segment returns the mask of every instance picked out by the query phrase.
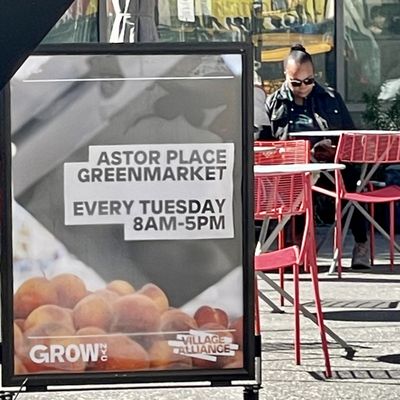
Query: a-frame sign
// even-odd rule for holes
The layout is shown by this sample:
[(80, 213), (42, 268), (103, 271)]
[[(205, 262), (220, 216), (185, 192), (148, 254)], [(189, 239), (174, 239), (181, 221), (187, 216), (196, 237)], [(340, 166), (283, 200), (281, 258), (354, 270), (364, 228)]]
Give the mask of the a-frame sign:
[(73, 2), (73, 0), (2, 0), (0, 7), (0, 90), (4, 87), (18, 69), (56, 23)]
[[(260, 341), (256, 342), (254, 332), (254, 288), (251, 138), (252, 120), (252, 47), (244, 43), (204, 43), (200, 44), (142, 43), (138, 45), (102, 43), (37, 47), (74, 0), (2, 0), (0, 11), (0, 207), (3, 386), (29, 391), (57, 391), (57, 386), (131, 384), (151, 384), (167, 382), (209, 382), (213, 386), (244, 386), (244, 400), (257, 400), (260, 386)], [(35, 254), (23, 251), (15, 258), (19, 245), (13, 238), (13, 232), (22, 227), (29, 243), (35, 240)], [(54, 316), (47, 322), (30, 325), (37, 310), (63, 309), (66, 321)], [(94, 307), (106, 317), (93, 321), (93, 305), (80, 319), (81, 303), (89, 304), (92, 298), (104, 305)], [(80, 294), (67, 289), (66, 276), (79, 275)], [(18, 76), (29, 63), (29, 55), (43, 62), (39, 68)], [(0, 391), (0, 400), (13, 399), (19, 391)], [(30, 291), (33, 282), (34, 294), (51, 295), (38, 303)], [(110, 291), (116, 281), (124, 286), (123, 293)], [(18, 148), (16, 155), (11, 157), (12, 141)], [(160, 303), (147, 290), (159, 293)], [(25, 287), (35, 302), (27, 301)], [(33, 110), (32, 104), (40, 104), (40, 110)]]

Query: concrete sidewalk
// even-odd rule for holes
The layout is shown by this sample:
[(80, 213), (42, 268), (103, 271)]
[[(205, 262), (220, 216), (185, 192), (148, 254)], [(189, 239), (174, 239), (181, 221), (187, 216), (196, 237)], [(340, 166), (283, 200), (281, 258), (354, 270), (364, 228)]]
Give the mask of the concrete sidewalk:
[[(305, 400), (315, 399), (334, 400), (370, 400), (381, 399), (390, 400), (400, 399), (400, 257), (396, 254), (396, 265), (394, 271), (390, 271), (388, 264), (388, 243), (378, 236), (377, 241), (377, 265), (369, 272), (357, 272), (345, 271), (341, 280), (326, 274), (331, 257), (330, 244), (326, 243), (319, 256), (320, 276), (320, 286), (326, 325), (350, 345), (356, 352), (353, 357), (347, 357), (348, 353), (338, 344), (328, 337), (333, 373), (333, 379), (324, 379), (324, 364), (317, 326), (302, 316), (302, 366), (296, 366), (294, 362), (293, 335), (293, 308), (287, 303), (282, 314), (272, 313), (266, 304), (261, 301), (263, 387), (259, 395), (260, 400), (266, 399)], [(125, 399), (143, 400), (158, 399), (173, 400), (177, 399), (194, 400), (234, 400), (243, 399), (243, 387), (230, 388), (184, 388), (111, 391), (38, 393), (21, 393), (19, 399), (33, 400), (74, 399), (100, 400)], [(313, 311), (311, 282), (308, 274), (301, 274), (301, 303)], [(260, 280), (260, 288), (269, 298), (278, 302), (278, 294)], [(352, 244), (350, 237), (346, 242), (344, 266), (348, 265)], [(287, 274), (287, 289), (291, 293), (291, 275)], [(279, 277), (275, 274), (270, 274), (275, 281)], [(319, 228), (319, 235), (323, 234), (324, 228)]]
[[(320, 287), (326, 324), (356, 351), (354, 357), (348, 359), (348, 353), (328, 336), (333, 374), (333, 378), (328, 380), (323, 377), (324, 365), (317, 327), (306, 318), (302, 317), (302, 366), (294, 365), (293, 334), (293, 312), (289, 305), (284, 308), (286, 314), (274, 314), (264, 305), (262, 309), (263, 333), (263, 395), (265, 399), (400, 399), (400, 313), (399, 309), (400, 293), (400, 258), (396, 256), (394, 272), (390, 272), (387, 242), (378, 235), (377, 240), (377, 257), (376, 264), (371, 271), (359, 272), (345, 271), (341, 280), (326, 274), (331, 256), (329, 243), (325, 246), (319, 259), (320, 273)], [(301, 302), (312, 310), (312, 289), (308, 274), (302, 274), (301, 279)], [(349, 265), (352, 246), (352, 239), (346, 240), (344, 267)], [(272, 291), (263, 283), (261, 288), (272, 299), (279, 300), (276, 292)]]

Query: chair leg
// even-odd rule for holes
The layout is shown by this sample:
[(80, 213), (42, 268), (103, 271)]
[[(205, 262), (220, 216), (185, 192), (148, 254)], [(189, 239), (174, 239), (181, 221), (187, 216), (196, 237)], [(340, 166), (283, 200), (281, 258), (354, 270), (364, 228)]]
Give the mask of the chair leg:
[[(370, 224), (370, 262), (372, 267), (374, 265), (375, 241), (375, 229), (373, 224)], [(370, 213), (372, 218), (375, 219), (375, 208), (373, 203), (371, 203), (370, 206)]]
[(393, 271), (394, 265), (394, 252), (395, 232), (395, 218), (394, 207), (394, 203), (393, 201), (389, 203), (390, 209), (390, 258), (390, 270)]
[[(308, 232), (308, 236), (304, 244), (305, 248), (304, 255), (303, 264), (303, 268), (304, 272), (309, 272), (309, 266), (312, 261), (311, 260), (311, 238)], [(303, 240), (304, 242), (304, 237)]]
[(295, 322), (294, 320), (295, 330), (294, 328), (295, 336), (294, 341), (295, 355), (295, 359), (296, 365), (301, 365), (301, 349), (300, 326), (300, 305), (299, 282), (299, 264), (293, 264), (293, 274), (294, 296), (294, 314)]
[(337, 252), (337, 268), (338, 276), (339, 280), (341, 278), (342, 270), (342, 220), (341, 199), (337, 197), (336, 198), (336, 224), (335, 228), (334, 249), (334, 256)]
[(318, 274), (316, 268), (311, 268), (311, 276), (313, 285), (314, 293), (314, 298), (316, 310), (319, 329), (324, 357), (325, 363), (325, 369), (326, 377), (328, 378), (332, 377), (332, 373), (331, 368), (328, 347), (325, 329), (322, 309), (319, 290), (318, 278)]
[[(283, 291), (285, 287), (285, 281), (284, 268), (280, 268), (279, 271), (280, 286)], [(280, 306), (284, 306), (284, 297), (282, 296), (280, 296)]]
[(304, 263), (304, 269), (306, 272), (310, 272), (310, 269), (314, 267), (317, 268), (317, 250), (315, 234), (315, 221), (313, 216), (314, 214), (314, 208), (312, 195), (307, 199), (308, 204), (306, 216), (307, 218), (307, 225), (306, 223), (307, 228), (306, 249), (305, 253), (307, 256), (307, 262)]
[(317, 250), (316, 246), (315, 229), (315, 225), (312, 223), (310, 223), (309, 232), (308, 247), (308, 258), (309, 262), (307, 268), (307, 272), (309, 272), (311, 267), (315, 267), (318, 272), (317, 259)]
[[(278, 249), (283, 249), (285, 246), (285, 242), (284, 229), (283, 229), (279, 232), (278, 237)], [(282, 290), (284, 290), (285, 280), (285, 272), (284, 268), (279, 269), (280, 286)], [(280, 306), (284, 307), (284, 297), (280, 295)], [(282, 221), (282, 216), (278, 217), (278, 222), (281, 223)]]
[(304, 271), (305, 272), (309, 272), (310, 256), (309, 250), (310, 252), (309, 246), (310, 245), (306, 244), (306, 249), (304, 253), (303, 267)]

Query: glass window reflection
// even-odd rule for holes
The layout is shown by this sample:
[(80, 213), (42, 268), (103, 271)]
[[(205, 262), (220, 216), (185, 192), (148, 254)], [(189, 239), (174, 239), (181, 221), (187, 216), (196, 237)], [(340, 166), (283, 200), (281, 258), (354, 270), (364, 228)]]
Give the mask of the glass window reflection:
[(252, 0), (235, 0), (209, 1), (180, 0), (148, 0), (144, 1), (138, 0), (107, 0), (107, 9), (108, 28), (107, 36), (110, 42), (149, 42), (158, 40), (164, 42), (200, 42), (223, 41), (239, 41), (246, 40), (251, 30), (251, 20)]
[(293, 43), (301, 43), (313, 57), (316, 69), (316, 76), (321, 82), (335, 85), (335, 55), (334, 51), (335, 17), (334, 0), (300, 1), (282, 0), (278, 1), (263, 1), (263, 9), (260, 29), (262, 33), (255, 36), (255, 40), (261, 48), (260, 57), (262, 63), (259, 72), (263, 79), (264, 86), (268, 94), (281, 86), (284, 79), (282, 62), (289, 53), (290, 47)]
[(400, 56), (398, 50), (398, 41), (400, 37), (400, 2), (391, 0), (376, 1), (368, 0), (358, 0), (351, 2), (344, 2), (345, 42), (346, 55), (345, 66), (346, 100), (350, 102), (360, 102), (364, 93), (378, 92), (380, 97), (385, 100), (394, 98), (396, 94), (400, 92)]
[(98, 41), (98, 0), (75, 0), (71, 6), (43, 40), (43, 43), (71, 43), (94, 42)]

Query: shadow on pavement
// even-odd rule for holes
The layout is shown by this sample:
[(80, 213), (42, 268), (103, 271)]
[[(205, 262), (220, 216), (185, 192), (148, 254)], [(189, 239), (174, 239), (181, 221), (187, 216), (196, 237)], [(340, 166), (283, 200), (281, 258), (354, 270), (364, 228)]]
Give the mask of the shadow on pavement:
[(400, 354), (388, 354), (390, 355), (385, 355), (377, 357), (377, 360), (381, 362), (384, 362), (394, 364), (400, 364)]
[(350, 311), (324, 311), (324, 319), (326, 320), (349, 321), (353, 321), (378, 322), (400, 322), (400, 314), (399, 310), (354, 310)]
[[(333, 371), (333, 376), (328, 380), (369, 380), (373, 379), (380, 380), (396, 380), (400, 379), (400, 370), (342, 370), (338, 371)], [(326, 380), (324, 373), (322, 372), (309, 371), (310, 375), (317, 380)]]

